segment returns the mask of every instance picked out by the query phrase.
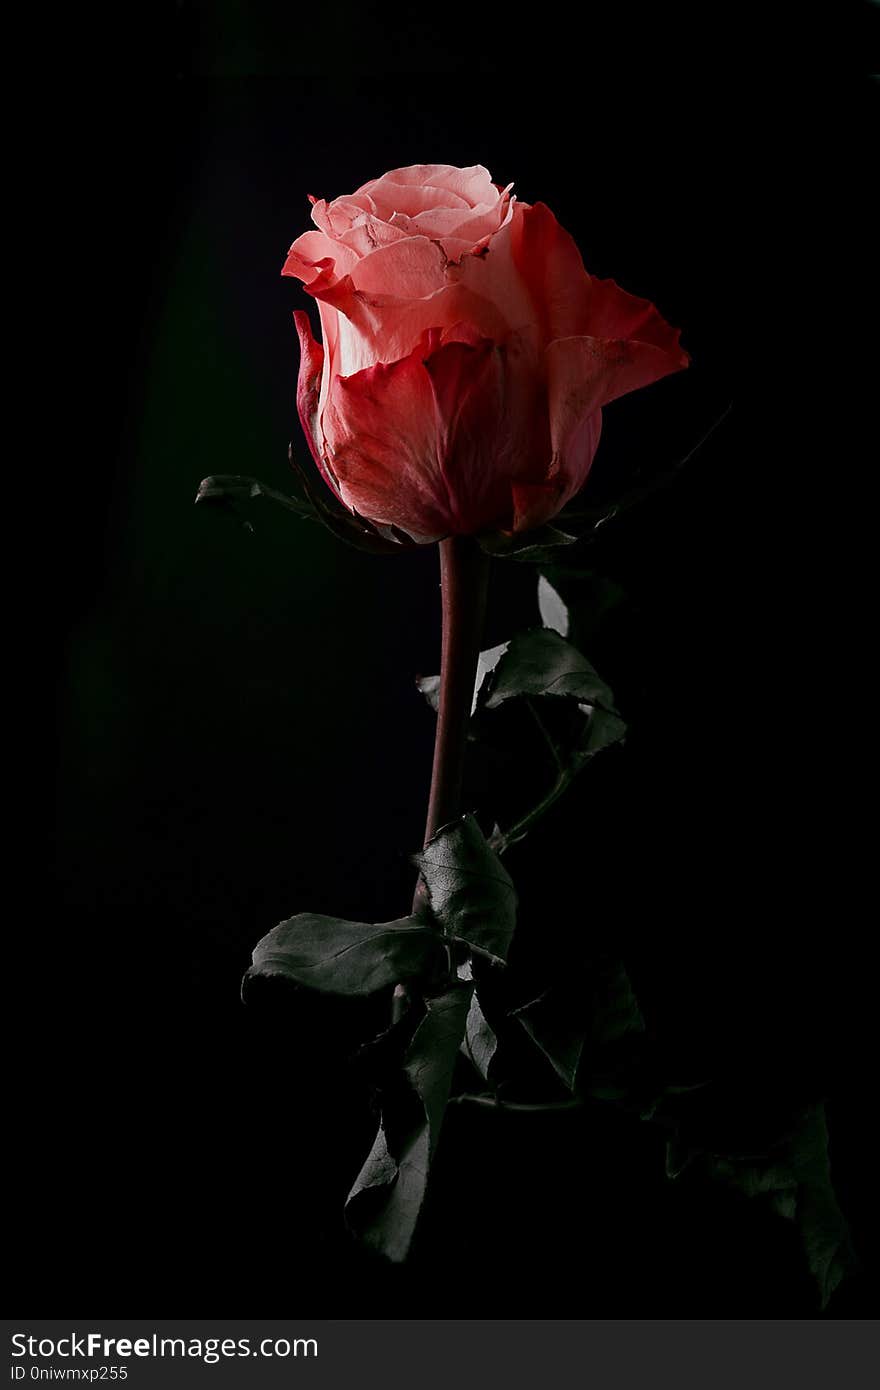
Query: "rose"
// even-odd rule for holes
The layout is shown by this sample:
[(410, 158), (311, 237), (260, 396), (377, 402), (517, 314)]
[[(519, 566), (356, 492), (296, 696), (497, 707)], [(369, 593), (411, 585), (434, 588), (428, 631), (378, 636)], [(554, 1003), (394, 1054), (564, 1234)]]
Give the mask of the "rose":
[(306, 313), (294, 313), (301, 349), (297, 406), (317, 467), (348, 509), (421, 542), (494, 528), (520, 533), (552, 518), (585, 482), (598, 444), (604, 404), (689, 364), (678, 337), (650, 303), (586, 273), (575, 243), (545, 205), (520, 203), (481, 166), (417, 165), (392, 171), (329, 203), (312, 199), (315, 228), (295, 240), (281, 273), (301, 279), (319, 306), (324, 345), (315, 342)]

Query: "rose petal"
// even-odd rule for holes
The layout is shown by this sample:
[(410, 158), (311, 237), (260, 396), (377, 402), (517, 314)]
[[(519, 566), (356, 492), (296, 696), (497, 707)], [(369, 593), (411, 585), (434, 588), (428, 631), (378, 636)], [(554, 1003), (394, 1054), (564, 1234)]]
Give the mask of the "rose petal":
[(533, 206), (517, 203), (514, 210), (511, 244), (513, 259), (529, 291), (534, 314), (542, 325), (546, 342), (589, 332), (590, 281), (573, 238), (562, 228), (549, 208), (539, 202)]
[(425, 358), (425, 368), (433, 388), (438, 434), (437, 455), (448, 493), (454, 532), (471, 534), (488, 526), (504, 514), (508, 492), (502, 462), (498, 456), (500, 425), (504, 402), (503, 371), (494, 342), (485, 338), (469, 341), (447, 341)]
[(668, 351), (652, 343), (626, 339), (607, 339), (584, 335), (579, 337), (556, 340), (546, 348), (551, 424), (555, 432), (554, 449), (571, 426), (601, 407), (631, 391), (647, 385), (687, 366), (688, 358), (678, 347)]
[(501, 225), (507, 210), (507, 200), (500, 200), (492, 206), (481, 204), (463, 216), (459, 210), (445, 208), (419, 214), (410, 221), (415, 231), (441, 240), (445, 250), (449, 250), (447, 242), (452, 239), (472, 245), (496, 232)]
[[(670, 371), (686, 367), (691, 359), (679, 344), (680, 331), (669, 324), (650, 301), (631, 294), (620, 288), (613, 280), (591, 277), (589, 309), (591, 335), (597, 338), (634, 340), (658, 348), (677, 364), (666, 369)], [(626, 390), (636, 389), (629, 385)], [(658, 379), (652, 375), (649, 380)]]
[(542, 383), (535, 367), (535, 343), (527, 335), (513, 334), (502, 344), (474, 336), (466, 324), (451, 329), (457, 340), (444, 339), (424, 360), (433, 385), (440, 431), (438, 454), (447, 484), (456, 532), (468, 534), (492, 527), (508, 526), (512, 521), (511, 479), (543, 479), (552, 460)]
[(301, 424), (314, 459), (324, 479), (335, 494), (339, 495), (333, 479), (324, 463), (318, 425), (319, 397), (325, 353), (322, 345), (314, 339), (308, 315), (303, 310), (296, 310), (293, 316), (300, 342), (300, 364), (297, 389), (297, 406)]
[(364, 210), (358, 201), (346, 197), (340, 197), (329, 203), (324, 200), (317, 201), (312, 207), (312, 219), (318, 228), (334, 238), (350, 228), (356, 218), (363, 215)]
[(408, 233), (399, 227), (384, 221), (373, 215), (362, 213), (360, 219), (353, 224), (351, 228), (342, 234), (339, 240), (359, 257), (367, 256), (382, 246), (405, 239)]
[[(481, 335), (502, 341), (510, 329), (495, 305), (462, 284), (449, 284), (424, 299), (401, 300), (392, 295), (369, 294), (356, 288), (348, 275), (342, 281), (318, 290), (318, 297), (338, 310), (338, 351), (333, 357), (332, 372), (348, 376), (380, 361), (386, 363), (397, 361), (413, 352), (426, 331), (432, 328), (444, 329), (462, 320), (468, 320)], [(315, 293), (314, 286), (308, 286), (309, 293)]]
[(304, 232), (291, 246), (282, 270), (282, 275), (300, 279), (312, 294), (334, 282), (352, 270), (359, 260), (353, 250), (334, 240), (321, 230)]
[(356, 289), (365, 293), (387, 294), (403, 300), (423, 299), (442, 288), (446, 282), (446, 256), (438, 245), (423, 235), (405, 238), (380, 247), (372, 254), (357, 262), (351, 274)]
[[(499, 193), (488, 170), (483, 166), (477, 165), (460, 168), (446, 164), (423, 164), (403, 167), (388, 172), (382, 177), (404, 185), (422, 185), (429, 184), (444, 191), (456, 194), (472, 205), (481, 202), (493, 202), (493, 196)], [(382, 180), (374, 180), (360, 188), (357, 193), (369, 193)]]
[(535, 314), (527, 288), (511, 253), (515, 222), (512, 206), (503, 225), (481, 245), (449, 266), (448, 277), (494, 305), (507, 324), (509, 330), (522, 328), (535, 322)]
[(467, 214), (471, 206), (468, 200), (452, 192), (436, 188), (430, 185), (419, 185), (398, 183), (386, 175), (371, 188), (370, 193), (380, 215), (387, 218), (396, 212), (410, 216), (443, 208), (456, 208)]
[(432, 385), (419, 351), (397, 362), (376, 365), (352, 376), (335, 378), (324, 412), (323, 425), (328, 460), (346, 504), (377, 523), (399, 527), (421, 543), (436, 540), (449, 532), (451, 523), (449, 501), (437, 454), (437, 426)]

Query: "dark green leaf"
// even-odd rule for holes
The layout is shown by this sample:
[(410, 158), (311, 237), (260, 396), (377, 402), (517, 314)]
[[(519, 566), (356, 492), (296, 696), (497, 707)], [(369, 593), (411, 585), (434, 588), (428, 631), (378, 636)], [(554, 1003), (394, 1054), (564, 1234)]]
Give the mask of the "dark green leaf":
[(410, 917), (382, 924), (365, 924), (305, 913), (281, 923), (260, 940), (253, 952), (253, 963), (244, 980), (257, 976), (282, 976), (314, 989), (343, 995), (365, 995), (423, 973), (442, 953), (439, 935), (423, 919)]
[(196, 503), (211, 503), (235, 507), (262, 498), (279, 504), (301, 518), (319, 521), (341, 540), (369, 553), (392, 554), (414, 545), (410, 538), (395, 528), (379, 527), (347, 509), (334, 496), (324, 481), (300, 465), (291, 446), (289, 453), (290, 462), (299, 479), (305, 498), (294, 497), (267, 486), (254, 478), (231, 475), (215, 475), (202, 480), (196, 496)]
[(195, 500), (196, 504), (215, 503), (226, 503), (237, 504), (262, 498), (276, 502), (304, 519), (318, 519), (316, 508), (309, 502), (280, 492), (263, 484), (254, 478), (231, 475), (214, 475), (204, 479), (199, 486)]
[[(551, 749), (557, 772), (556, 783), (540, 802), (506, 830), (496, 830), (492, 837), (492, 848), (502, 854), (521, 839), (565, 791), (573, 778), (596, 753), (623, 739), (627, 728), (614, 709), (612, 693), (580, 651), (554, 631), (546, 628), (520, 634), (510, 641), (480, 652), (471, 712), (492, 710), (515, 698), (526, 700)], [(532, 702), (537, 697), (566, 700), (577, 706), (584, 720), (566, 735), (566, 747), (557, 746)], [(440, 677), (432, 676), (419, 679), (417, 685), (435, 712), (439, 707)]]
[(551, 525), (546, 525), (524, 533), (512, 534), (501, 532), (486, 533), (478, 537), (479, 544), (486, 553), (499, 558), (510, 558), (537, 563), (556, 555), (560, 547), (571, 545), (578, 537)]
[(438, 830), (416, 859), (427, 889), (431, 908), (444, 932), (494, 960), (505, 962), (516, 921), (516, 894), (511, 878), (487, 842), (473, 816), (468, 815)]
[(585, 728), (572, 753), (572, 761), (578, 763), (587, 760), (603, 749), (623, 740), (626, 733), (626, 724), (619, 716), (597, 705), (590, 711)]
[(492, 710), (511, 698), (545, 696), (571, 699), (598, 706), (614, 713), (613, 695), (584, 656), (555, 632), (547, 629), (536, 629), (516, 636), (509, 642), (480, 693), (480, 704)]
[(346, 1206), (346, 1217), (350, 1228), (365, 1244), (398, 1263), (407, 1256), (423, 1203), (428, 1176), (449, 1095), (454, 1066), (463, 1037), (474, 985), (460, 980), (441, 996), (426, 1000), (426, 1012), (415, 1033), (406, 1054), (401, 1085), (385, 1097), (382, 1108), (382, 1123), (371, 1151), (349, 1195)]
[(589, 1025), (585, 1010), (573, 1010), (559, 1007), (559, 1001), (551, 989), (526, 1006), (513, 1012), (512, 1016), (518, 1018), (524, 1029), (547, 1058), (565, 1085), (573, 1091)]
[(585, 1049), (589, 1049), (594, 1070), (601, 1071), (608, 1056), (625, 1038), (644, 1032), (644, 1021), (627, 973), (620, 961), (606, 960), (591, 963), (580, 975), (575, 972), (551, 986), (535, 1000), (513, 1012), (531, 1038), (544, 1054), (567, 1087), (573, 1091)]
[[(488, 1081), (490, 1067), (498, 1046), (498, 1039), (493, 1029), (484, 1016), (476, 991), (472, 998), (466, 1024), (465, 1037), (461, 1046), (461, 1051), (472, 1063), (484, 1080)], [(469, 981), (473, 978), (469, 961), (459, 968), (459, 978)]]
[(762, 1155), (743, 1157), (715, 1153), (700, 1155), (701, 1161), (711, 1174), (746, 1195), (768, 1198), (776, 1213), (796, 1222), (810, 1271), (817, 1282), (822, 1308), (826, 1307), (831, 1295), (843, 1277), (857, 1265), (847, 1224), (837, 1202), (831, 1181), (828, 1147), (828, 1132), (824, 1105), (820, 1103), (809, 1107), (792, 1134)]

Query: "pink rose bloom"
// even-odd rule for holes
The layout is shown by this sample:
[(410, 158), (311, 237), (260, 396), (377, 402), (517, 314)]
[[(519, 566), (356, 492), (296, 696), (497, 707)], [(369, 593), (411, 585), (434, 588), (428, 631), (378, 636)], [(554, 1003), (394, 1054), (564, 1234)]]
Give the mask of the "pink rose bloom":
[(679, 337), (650, 303), (586, 273), (577, 246), (544, 204), (527, 205), (494, 184), (483, 166), (417, 165), (391, 171), (348, 196), (312, 202), (315, 225), (292, 245), (282, 273), (299, 278), (318, 303), (324, 346), (314, 340), (306, 312), (294, 313), (301, 349), (297, 408), (317, 465), (332, 490), (349, 509), (380, 525), (394, 526), (420, 543), (492, 529), (521, 532), (550, 520), (584, 484), (597, 448), (604, 404), (688, 365)]

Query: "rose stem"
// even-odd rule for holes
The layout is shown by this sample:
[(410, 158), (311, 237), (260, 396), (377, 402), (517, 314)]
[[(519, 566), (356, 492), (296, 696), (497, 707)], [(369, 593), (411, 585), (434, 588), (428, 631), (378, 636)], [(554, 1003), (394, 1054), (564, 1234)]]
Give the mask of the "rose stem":
[[(442, 642), (439, 705), (425, 837), (426, 844), (439, 828), (461, 815), (461, 797), (468, 730), (486, 607), (489, 569), (489, 558), (472, 537), (452, 536), (439, 543), (442, 615)], [(401, 1017), (406, 1007), (406, 989), (400, 984), (395, 989), (393, 1019)], [(424, 887), (420, 879), (415, 891), (413, 910), (417, 910), (423, 900)]]
[(425, 833), (425, 844), (444, 825), (461, 815), (461, 797), (468, 729), (485, 614), (488, 583), (489, 558), (471, 537), (455, 536), (439, 542), (442, 604), (442, 647), (439, 704), (430, 795)]

